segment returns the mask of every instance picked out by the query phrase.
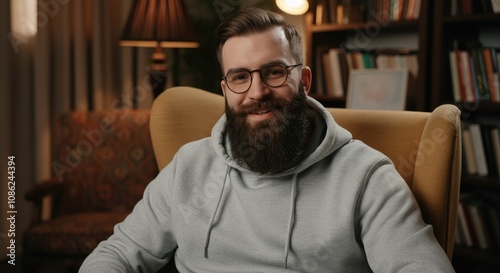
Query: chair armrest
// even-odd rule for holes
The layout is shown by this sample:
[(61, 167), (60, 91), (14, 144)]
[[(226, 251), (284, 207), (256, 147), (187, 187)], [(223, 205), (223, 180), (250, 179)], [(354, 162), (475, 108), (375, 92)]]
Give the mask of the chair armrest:
[(64, 184), (63, 182), (59, 182), (58, 180), (54, 178), (55, 179), (48, 179), (36, 184), (30, 189), (26, 192), (25, 197), (26, 200), (36, 203), (40, 203), (44, 197), (55, 194), (59, 192), (63, 189)]
[(30, 189), (25, 193), (25, 199), (33, 203), (34, 208), (34, 212), (32, 218), (30, 222), (30, 226), (37, 224), (42, 222), (42, 218), (43, 204), (42, 204), (44, 197), (52, 196), (56, 195), (61, 192), (65, 184), (61, 182), (54, 178), (52, 179), (48, 179), (36, 184)]

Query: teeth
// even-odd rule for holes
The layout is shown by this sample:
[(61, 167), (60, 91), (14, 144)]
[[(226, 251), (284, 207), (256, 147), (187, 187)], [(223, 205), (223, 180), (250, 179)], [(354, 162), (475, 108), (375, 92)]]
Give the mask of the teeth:
[(266, 111), (261, 111), (255, 113), (257, 114), (264, 114), (270, 112), (270, 110), (264, 110)]

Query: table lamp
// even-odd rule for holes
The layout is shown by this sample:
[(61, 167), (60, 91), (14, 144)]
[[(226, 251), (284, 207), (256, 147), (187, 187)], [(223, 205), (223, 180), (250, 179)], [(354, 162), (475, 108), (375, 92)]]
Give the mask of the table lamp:
[(199, 43), (195, 39), (194, 31), (191, 23), (187, 16), (182, 0), (135, 0), (131, 9), (126, 26), (121, 37), (120, 46), (143, 47), (152, 47), (156, 48), (151, 57), (152, 63), (149, 72), (149, 79), (153, 92), (154, 98), (164, 91), (169, 69), (166, 61), (167, 57), (162, 48), (194, 48), (199, 47)]

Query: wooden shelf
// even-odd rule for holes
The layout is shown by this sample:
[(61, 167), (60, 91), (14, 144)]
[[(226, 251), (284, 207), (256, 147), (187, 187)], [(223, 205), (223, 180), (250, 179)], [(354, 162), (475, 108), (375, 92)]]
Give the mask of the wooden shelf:
[(346, 97), (344, 96), (340, 97), (336, 97), (324, 95), (313, 94), (310, 96), (318, 100), (338, 101), (342, 101), (341, 102), (346, 100)]
[[(460, 107), (462, 120), (479, 124), (500, 123), (500, 103), (494, 103), (487, 101), (479, 101), (470, 103), (454, 102), (449, 54), (454, 49), (466, 50), (481, 45), (481, 37), (479, 33), (485, 31), (500, 34), (500, 14), (477, 14), (450, 16), (450, 0), (442, 1), (434, 1), (432, 56), (432, 62), (429, 67), (432, 71), (431, 86), (431, 105), (435, 107), (444, 103), (452, 103)], [(453, 264), (457, 266), (456, 272), (497, 272), (500, 265), (500, 249), (482, 249), (475, 247), (455, 246), (453, 258)], [(474, 175), (468, 175), (464, 168), (461, 180), (461, 193), (471, 193), (480, 201), (500, 198), (500, 178), (491, 176), (486, 177)], [(463, 155), (462, 160), (467, 159)]]
[(346, 98), (344, 97), (335, 97), (323, 95), (314, 94), (310, 94), (311, 97), (317, 100), (322, 103), (325, 107), (344, 108), (345, 108), (346, 100)]
[(462, 177), (461, 182), (463, 187), (475, 187), (479, 188), (486, 189), (500, 190), (500, 178), (494, 177), (477, 176), (466, 175), (462, 175)]
[(446, 24), (468, 23), (472, 23), (477, 22), (482, 24), (486, 22), (495, 22), (500, 20), (500, 14), (469, 14), (471, 15), (450, 16), (443, 17), (443, 23)]
[[(466, 48), (473, 44), (478, 44), (481, 32), (491, 32), (500, 35), (500, 14), (475, 14), (455, 16), (449, 16), (451, 0), (435, 1), (423, 0), (422, 4), (419, 19), (386, 23), (376, 21), (355, 23), (346, 25), (330, 24), (313, 25), (313, 14), (306, 14), (306, 62), (313, 70), (317, 67), (315, 57), (315, 50), (331, 47), (338, 47), (353, 35), (368, 29), (379, 26), (381, 35), (388, 33), (392, 35), (415, 33), (418, 37), (418, 51), (419, 75), (414, 99), (416, 103), (416, 110), (423, 110), (430, 111), (445, 103), (455, 104), (462, 110), (462, 119), (474, 122), (500, 123), (500, 103), (482, 101), (471, 103), (458, 103), (454, 101), (449, 60), (449, 53), (452, 47), (458, 43), (459, 47)], [(468, 270), (483, 267), (496, 269), (484, 272), (496, 272), (500, 264), (500, 250), (489, 250), (456, 246), (453, 259), (458, 264), (467, 265), (465, 271), (456, 272), (480, 272)], [(471, 176), (463, 173), (461, 185), (463, 191), (481, 192), (480, 196), (500, 196), (500, 178), (490, 177)], [(311, 94), (321, 102), (328, 105), (345, 103), (345, 98), (333, 98)], [(313, 93), (315, 87), (313, 83)]]
[(395, 29), (394, 30), (398, 29), (409, 30), (409, 29), (416, 30), (418, 27), (419, 20), (401, 20), (403, 21), (381, 22), (375, 21), (365, 22), (361, 22), (343, 25), (339, 24), (322, 24), (320, 25), (312, 24), (310, 30), (315, 33), (326, 32), (334, 32), (349, 31), (362, 30), (366, 28), (379, 27), (389, 30)]
[(475, 101), (477, 102), (463, 103), (465, 102), (459, 103), (457, 105), (463, 113), (467, 113), (470, 114), (474, 113), (487, 114), (492, 114), (499, 113), (500, 111), (500, 103), (496, 103), (487, 101)]
[[(330, 48), (351, 48), (346, 43), (358, 37), (369, 37), (365, 39), (376, 39), (382, 36), (387, 35), (393, 37), (401, 34), (405, 36), (409, 34), (414, 34), (417, 38), (416, 52), (419, 70), (418, 77), (407, 95), (407, 110), (429, 110), (428, 97), (430, 86), (430, 69), (425, 68), (431, 59), (430, 52), (430, 29), (429, 24), (431, 17), (430, 10), (431, 1), (427, 0), (422, 0), (419, 18), (415, 20), (385, 21), (376, 19), (365, 22), (358, 22), (344, 25), (331, 23), (314, 24), (314, 15), (311, 11), (305, 15), (305, 29), (306, 59), (305, 63), (312, 69), (315, 77), (322, 77), (321, 65), (319, 65), (318, 57), (315, 53)], [(324, 104), (338, 104), (341, 100), (313, 94), (321, 94), (318, 89), (317, 82), (313, 81), (310, 95), (315, 97)], [(365, 48), (362, 46), (353, 46), (355, 50), (361, 51), (366, 50), (379, 49), (381, 48)], [(391, 44), (386, 47), (389, 49), (397, 49), (398, 47)]]
[(500, 251), (498, 250), (481, 249), (472, 247), (458, 246), (454, 246), (454, 258), (457, 258), (467, 260), (471, 260), (475, 262), (486, 263), (491, 265), (500, 266)]

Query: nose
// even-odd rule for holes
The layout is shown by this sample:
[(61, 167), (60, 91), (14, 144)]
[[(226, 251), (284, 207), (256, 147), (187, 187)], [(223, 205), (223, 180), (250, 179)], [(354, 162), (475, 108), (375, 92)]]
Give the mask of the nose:
[(252, 80), (250, 88), (247, 93), (248, 98), (255, 100), (260, 100), (271, 92), (270, 88), (263, 82), (261, 77), (259, 71), (252, 71)]

